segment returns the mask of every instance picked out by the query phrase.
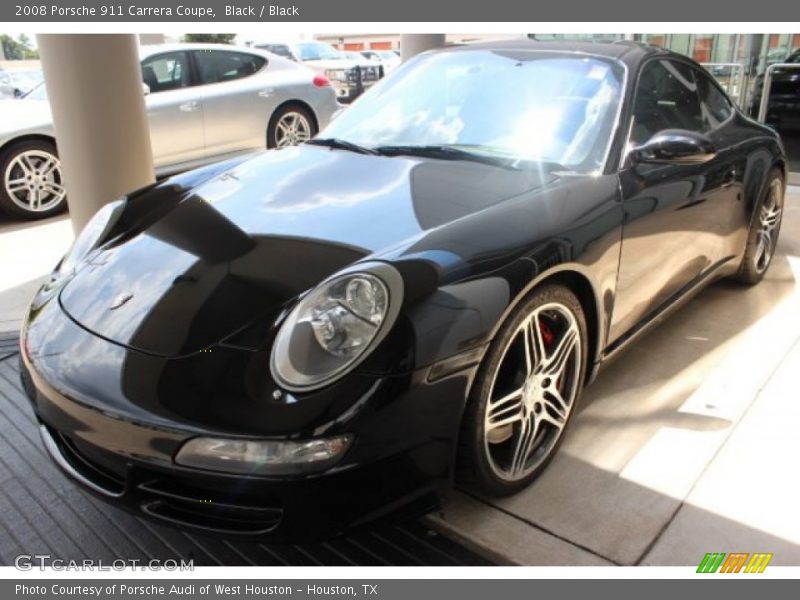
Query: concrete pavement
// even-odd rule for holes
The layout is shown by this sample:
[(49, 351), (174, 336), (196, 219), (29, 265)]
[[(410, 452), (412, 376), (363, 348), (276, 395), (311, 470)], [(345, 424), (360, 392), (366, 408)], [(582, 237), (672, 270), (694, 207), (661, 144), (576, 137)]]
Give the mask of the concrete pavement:
[(773, 564), (800, 565), (800, 521), (796, 513), (800, 495), (794, 464), (800, 448), (800, 397), (794, 376), (800, 372), (800, 290), (795, 282), (800, 276), (800, 188), (789, 188), (779, 250), (765, 281), (751, 289), (720, 281), (644, 338), (599, 376), (586, 392), (559, 454), (535, 484), (513, 497), (500, 500), (480, 498), (456, 491), (442, 514), (432, 518), (438, 526), (513, 563), (537, 565), (607, 564), (697, 565), (706, 552), (774, 552)]
[(42, 280), (53, 268), (67, 250), (73, 239), (73, 233), (69, 219), (65, 214), (41, 221), (27, 222), (13, 219), (0, 212), (0, 333), (18, 330), (25, 312)]

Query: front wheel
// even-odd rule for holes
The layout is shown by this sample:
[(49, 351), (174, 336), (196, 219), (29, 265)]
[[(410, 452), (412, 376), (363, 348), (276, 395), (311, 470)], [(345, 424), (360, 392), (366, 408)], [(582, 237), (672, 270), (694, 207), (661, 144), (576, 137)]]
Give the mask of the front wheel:
[(748, 233), (745, 251), (739, 270), (734, 277), (738, 282), (753, 285), (761, 281), (770, 265), (776, 249), (782, 218), (784, 202), (784, 180), (780, 169), (773, 169), (769, 175), (766, 188), (755, 208), (755, 214)]
[(270, 120), (267, 133), (267, 148), (281, 148), (302, 143), (311, 139), (317, 133), (314, 119), (307, 109), (299, 105), (291, 104), (279, 109)]
[(581, 303), (568, 288), (560, 285), (547, 285), (535, 291), (513, 314), (500, 330), (485, 357), (468, 403), (462, 429), (459, 456), (459, 475), (465, 484), (491, 496), (511, 495), (529, 485), (544, 469), (557, 450), (582, 388), (586, 366), (587, 328)]
[(11, 145), (0, 157), (0, 175), (2, 183), (0, 187), (0, 206), (9, 214), (31, 220), (44, 218), (58, 213), (66, 208), (66, 190), (64, 186), (62, 168), (55, 145), (51, 142), (42, 140), (28, 140)]

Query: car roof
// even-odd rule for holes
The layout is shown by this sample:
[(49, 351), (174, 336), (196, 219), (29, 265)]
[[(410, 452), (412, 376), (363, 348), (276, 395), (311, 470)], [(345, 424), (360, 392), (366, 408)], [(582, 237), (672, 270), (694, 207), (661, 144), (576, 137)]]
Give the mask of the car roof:
[(249, 52), (255, 54), (267, 54), (259, 49), (230, 44), (218, 43), (171, 43), (167, 44), (141, 45), (139, 51), (140, 59), (157, 54), (176, 51), (209, 50), (244, 52)]
[(501, 51), (544, 51), (558, 53), (573, 53), (600, 56), (622, 61), (630, 65), (638, 63), (650, 56), (659, 55), (686, 58), (686, 57), (662, 48), (637, 42), (624, 40), (611, 42), (549, 41), (541, 41), (533, 39), (510, 39), (448, 46), (445, 50), (458, 51), (466, 51), (478, 49)]

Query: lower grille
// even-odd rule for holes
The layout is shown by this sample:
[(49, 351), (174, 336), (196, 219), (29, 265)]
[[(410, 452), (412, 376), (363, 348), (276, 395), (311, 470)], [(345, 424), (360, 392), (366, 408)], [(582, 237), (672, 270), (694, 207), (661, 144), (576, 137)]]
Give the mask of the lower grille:
[(176, 483), (171, 480), (154, 479), (139, 484), (137, 488), (143, 499), (140, 505), (142, 510), (152, 516), (174, 523), (193, 526), (216, 532), (260, 535), (272, 530), (281, 522), (282, 510), (277, 503), (271, 505), (260, 500), (252, 499), (230, 498), (216, 492), (205, 490), (180, 482)]

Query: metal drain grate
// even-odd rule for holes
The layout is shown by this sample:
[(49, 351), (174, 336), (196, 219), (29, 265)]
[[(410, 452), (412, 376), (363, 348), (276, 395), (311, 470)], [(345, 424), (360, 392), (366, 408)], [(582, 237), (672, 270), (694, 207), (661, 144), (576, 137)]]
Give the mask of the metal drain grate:
[(47, 554), (63, 560), (81, 560), (88, 558), (110, 562), (117, 559), (137, 559), (143, 562), (155, 559), (193, 559), (196, 566), (212, 565), (375, 566), (397, 565), (454, 566), (490, 565), (491, 561), (417, 521), (405, 521), (324, 543), (278, 545), (222, 539), (182, 532), (141, 519), (103, 503), (86, 494), (65, 477), (51, 462), (41, 446), (37, 426), (19, 380), (16, 356), (18, 349), (17, 336), (0, 335), (0, 565), (10, 565), (19, 554)]
[(19, 350), (19, 338), (17, 333), (0, 333), (0, 361), (6, 360), (8, 358), (17, 354)]

